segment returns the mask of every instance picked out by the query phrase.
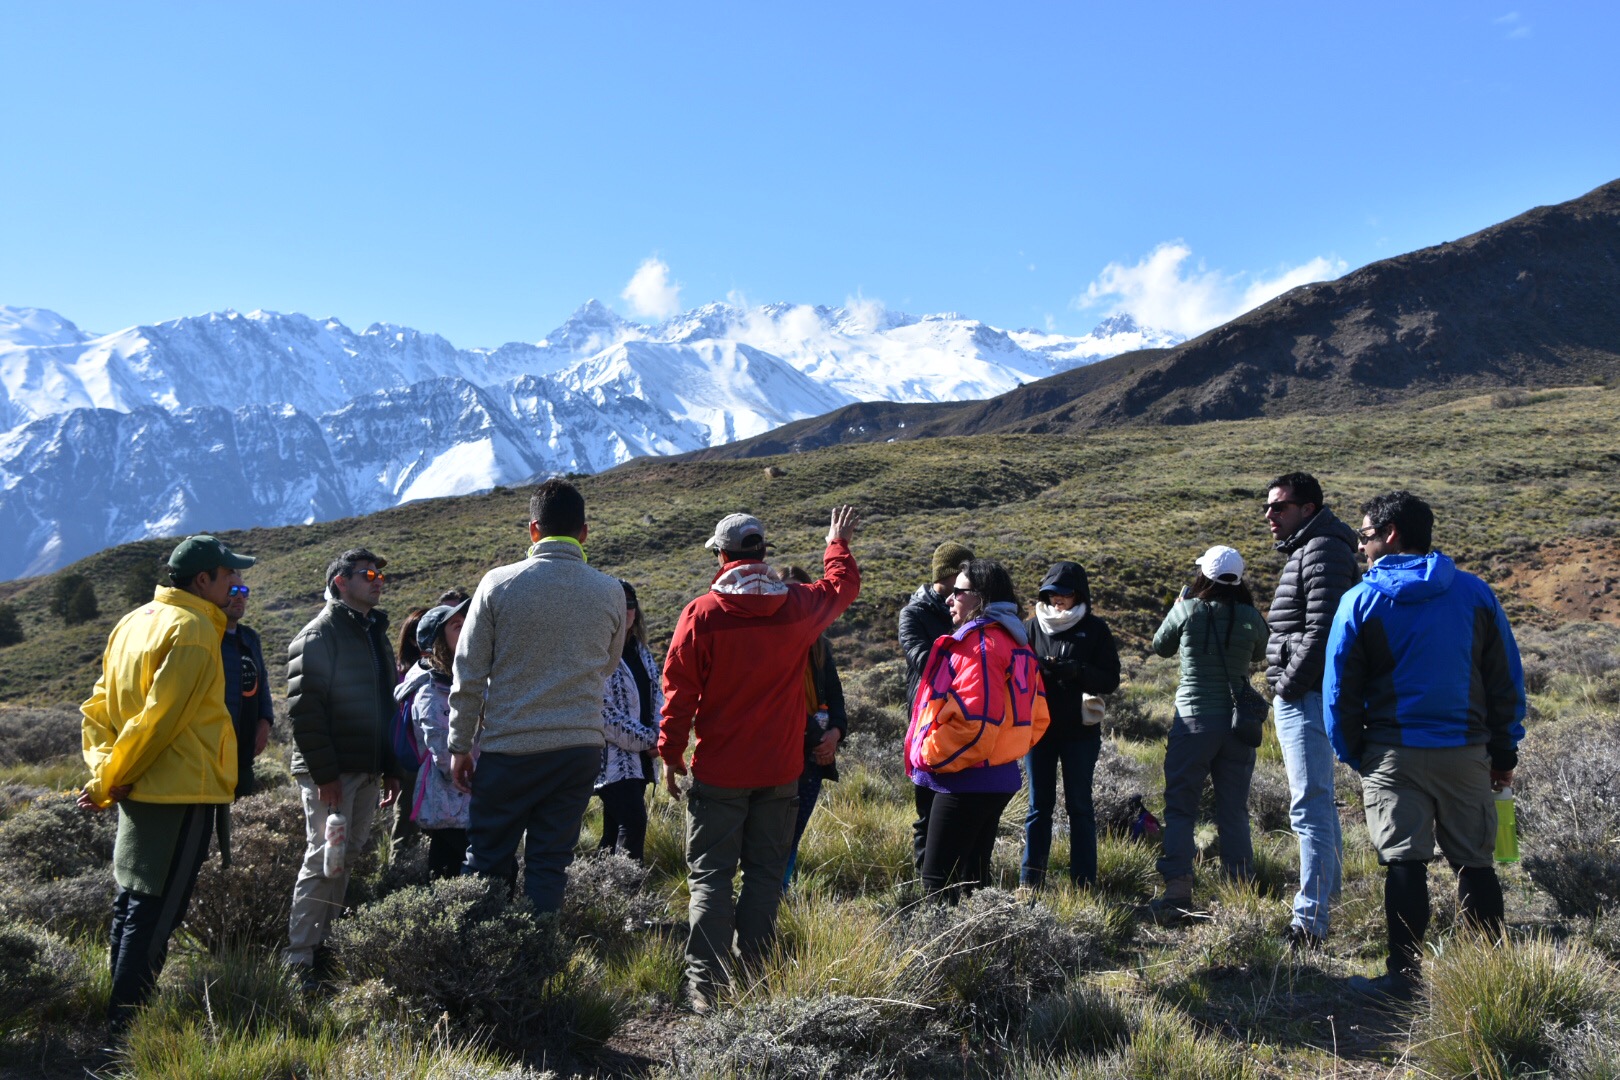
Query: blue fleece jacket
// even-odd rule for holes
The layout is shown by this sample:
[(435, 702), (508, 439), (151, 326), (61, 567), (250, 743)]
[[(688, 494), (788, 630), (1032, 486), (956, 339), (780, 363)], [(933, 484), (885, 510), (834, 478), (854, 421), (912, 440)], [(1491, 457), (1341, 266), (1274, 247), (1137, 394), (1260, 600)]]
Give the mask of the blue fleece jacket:
[(1339, 758), (1357, 770), (1366, 744), (1437, 748), (1486, 744), (1493, 768), (1504, 772), (1517, 766), (1516, 746), (1524, 735), (1525, 695), (1520, 657), (1507, 619), (1493, 592), (1480, 578), (1457, 569), (1450, 558), (1435, 550), (1426, 555), (1389, 555), (1380, 559), (1342, 599), (1332, 622), (1323, 692), (1328, 733)]

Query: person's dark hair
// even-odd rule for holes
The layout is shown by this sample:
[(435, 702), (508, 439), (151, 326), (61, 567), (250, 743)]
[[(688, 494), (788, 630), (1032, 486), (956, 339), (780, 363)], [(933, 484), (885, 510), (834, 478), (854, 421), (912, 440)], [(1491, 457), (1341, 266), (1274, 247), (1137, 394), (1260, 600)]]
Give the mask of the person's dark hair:
[(1019, 601), (1010, 575), (998, 561), (992, 559), (976, 558), (963, 563), (960, 572), (966, 575), (972, 588), (984, 605), (996, 602), (1010, 602), (1016, 605)]
[(735, 550), (726, 550), (722, 552), (723, 559), (726, 563), (743, 560), (763, 560), (767, 553), (764, 538), (751, 536), (741, 549)]
[(408, 610), (401, 625), (396, 645), (397, 665), (401, 671), (408, 670), (423, 656), (416, 640), (417, 627), (421, 617), (430, 609), (421, 607)]
[(566, 480), (554, 477), (540, 485), (530, 498), (530, 520), (537, 524), (543, 536), (577, 536), (585, 527), (585, 506), (583, 497), (575, 486)]
[(469, 598), (469, 594), (460, 587), (453, 587), (444, 591), (437, 599), (436, 604), (440, 606), (456, 606)]
[(1215, 581), (1207, 577), (1202, 571), (1198, 571), (1188, 590), (1189, 597), (1215, 602), (1229, 602), (1254, 606), (1254, 599), (1250, 586), (1246, 582), (1228, 583)]
[(335, 593), (334, 580), (351, 575), (359, 564), (368, 562), (380, 568), (386, 562), (366, 548), (353, 548), (345, 551), (328, 566), (325, 579), (326, 588)]
[(1371, 526), (1381, 531), (1392, 524), (1397, 528), (1402, 552), (1424, 554), (1431, 550), (1434, 517), (1431, 507), (1422, 499), (1408, 491), (1398, 490), (1372, 498), (1361, 505), (1361, 511)]
[(448, 636), (441, 631), (433, 642), (433, 646), (428, 658), (429, 665), (435, 670), (447, 675), (453, 674), (454, 648), (449, 644)]
[(217, 575), (226, 569), (223, 567), (217, 567), (212, 570), (183, 575), (176, 575), (165, 565), (165, 569), (172, 587), (183, 590), (188, 590), (201, 574)]
[[(645, 613), (641, 612), (629, 631), (631, 637), (635, 638), (641, 645), (646, 646), (648, 642), (645, 626)], [(624, 591), (627, 608), (641, 611), (636, 591), (630, 582), (620, 579), (620, 583)]]
[(1285, 488), (1290, 491), (1294, 500), (1300, 504), (1311, 503), (1319, 510), (1324, 506), (1322, 488), (1315, 477), (1305, 472), (1291, 472), (1280, 476), (1271, 481), (1267, 488), (1268, 491), (1274, 488)]
[(792, 564), (782, 569), (781, 574), (784, 579), (805, 585), (812, 584), (814, 579), (805, 568), (796, 564)]

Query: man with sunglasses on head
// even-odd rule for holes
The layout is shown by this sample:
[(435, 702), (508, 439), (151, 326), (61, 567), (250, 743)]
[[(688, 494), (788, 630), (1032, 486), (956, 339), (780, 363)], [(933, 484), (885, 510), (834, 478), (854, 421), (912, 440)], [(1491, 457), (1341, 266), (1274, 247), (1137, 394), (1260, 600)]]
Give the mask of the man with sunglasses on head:
[(238, 765), (235, 797), (239, 799), (255, 792), (257, 788), (252, 761), (265, 749), (272, 729), (273, 711), (261, 641), (256, 631), (239, 623), (245, 612), (250, 589), (245, 583), (229, 585), (225, 607), (226, 625), (221, 647), (226, 708), (231, 715), (236, 736)]
[[(346, 551), (326, 568), (326, 607), (297, 634), (288, 647), (288, 709), (294, 744), (290, 769), (301, 790), (306, 822), (306, 856), (294, 887), (286, 962), (299, 970), (305, 991), (314, 990), (325, 973), (329, 924), (342, 910), (350, 870), (367, 846), (376, 810), (392, 805), (401, 790), (400, 770), (389, 740), (396, 672), (386, 613), (377, 608), (384, 590), (386, 560), (362, 547)], [(323, 867), (327, 819), (334, 811), (346, 817), (348, 841), (344, 868), (334, 877), (325, 877)]]
[(1290, 823), (1299, 841), (1301, 883), (1293, 901), (1293, 919), (1285, 937), (1292, 949), (1318, 947), (1329, 932), (1329, 900), (1340, 891), (1342, 868), (1342, 837), (1335, 797), (1335, 758), (1323, 720), (1322, 684), (1328, 634), (1341, 597), (1359, 581), (1356, 533), (1324, 504), (1321, 484), (1307, 472), (1290, 472), (1270, 482), (1264, 514), (1276, 549), (1287, 557), (1268, 613), (1267, 680), (1274, 695), (1274, 716), (1291, 794)]

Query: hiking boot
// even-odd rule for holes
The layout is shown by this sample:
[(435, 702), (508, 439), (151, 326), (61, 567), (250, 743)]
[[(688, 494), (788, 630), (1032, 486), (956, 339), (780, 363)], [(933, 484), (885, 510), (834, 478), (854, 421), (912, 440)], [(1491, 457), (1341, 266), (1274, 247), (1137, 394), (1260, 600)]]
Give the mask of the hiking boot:
[(1325, 941), (1323, 937), (1308, 930), (1300, 924), (1294, 923), (1289, 926), (1284, 935), (1284, 939), (1289, 951), (1295, 954), (1322, 949)]
[(1414, 1001), (1417, 991), (1417, 981), (1412, 976), (1390, 972), (1376, 978), (1369, 978), (1361, 976), (1352, 976), (1348, 982), (1349, 989), (1381, 1007), (1391, 1008), (1409, 1005)]
[(1151, 901), (1148, 906), (1153, 920), (1161, 925), (1183, 921), (1193, 913), (1192, 894), (1193, 878), (1190, 874), (1166, 880), (1164, 895)]

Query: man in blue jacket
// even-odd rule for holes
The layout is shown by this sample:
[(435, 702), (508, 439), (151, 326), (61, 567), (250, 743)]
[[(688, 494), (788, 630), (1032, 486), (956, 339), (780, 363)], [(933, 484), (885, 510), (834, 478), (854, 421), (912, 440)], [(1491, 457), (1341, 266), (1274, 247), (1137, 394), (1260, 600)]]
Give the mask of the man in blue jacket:
[(1502, 607), (1486, 584), (1431, 548), (1433, 512), (1423, 500), (1401, 490), (1365, 502), (1359, 546), (1371, 565), (1361, 582), (1344, 595), (1331, 626), (1324, 686), (1328, 732), (1338, 756), (1362, 776), (1366, 819), (1381, 864), (1386, 865), (1387, 973), (1376, 979), (1353, 976), (1350, 989), (1387, 1003), (1411, 1001), (1419, 978), (1423, 936), (1430, 916), (1426, 866), (1439, 851), (1458, 872), (1459, 906), (1465, 922), (1501, 940), (1504, 899), (1493, 865), (1496, 824), (1494, 793), (1512, 781), (1526, 707), (1520, 656)]

